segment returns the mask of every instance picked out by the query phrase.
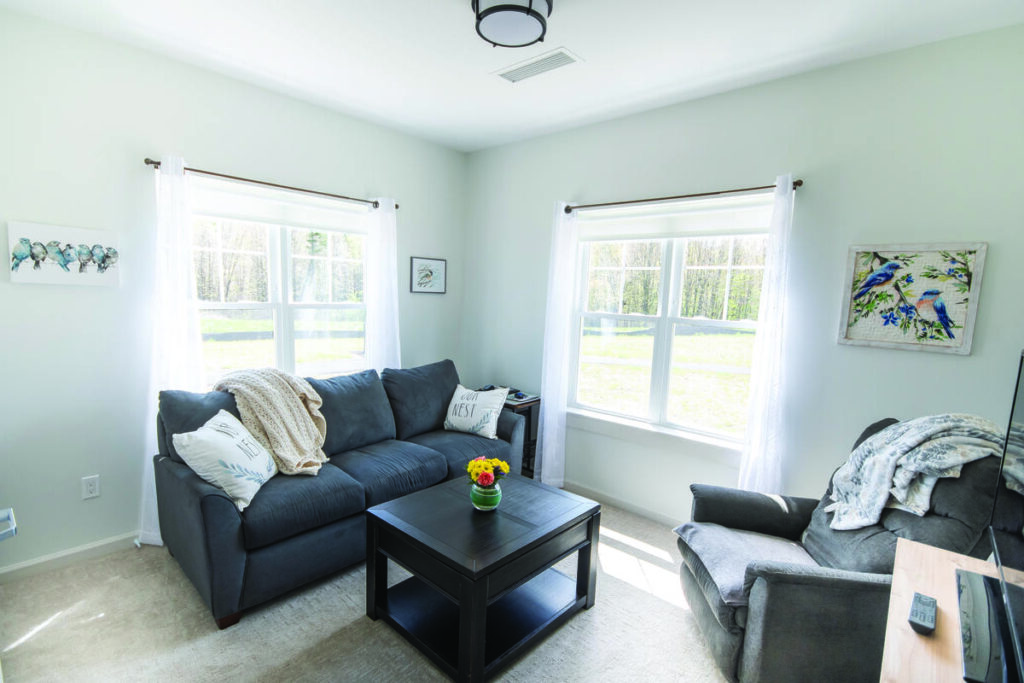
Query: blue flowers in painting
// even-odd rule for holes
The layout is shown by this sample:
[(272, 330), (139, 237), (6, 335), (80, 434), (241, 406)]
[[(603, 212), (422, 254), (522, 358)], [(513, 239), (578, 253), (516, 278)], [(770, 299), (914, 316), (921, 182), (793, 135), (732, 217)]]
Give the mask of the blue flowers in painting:
[(906, 284), (912, 284), (914, 281), (913, 276), (909, 273), (902, 278)]
[(900, 305), (899, 309), (908, 319), (913, 317), (916, 313), (916, 308), (912, 305)]
[(894, 312), (890, 311), (881, 314), (884, 322), (883, 326), (893, 325), (898, 326), (899, 322), (897, 317)]

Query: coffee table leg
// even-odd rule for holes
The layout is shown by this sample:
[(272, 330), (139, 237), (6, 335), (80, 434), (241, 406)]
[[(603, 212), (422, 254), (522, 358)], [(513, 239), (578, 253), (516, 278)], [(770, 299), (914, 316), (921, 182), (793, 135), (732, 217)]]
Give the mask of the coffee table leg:
[(375, 621), (378, 617), (378, 610), (386, 611), (387, 577), (387, 558), (377, 550), (377, 527), (372, 518), (368, 516), (367, 535), (366, 569), (367, 601), (367, 616)]
[(589, 546), (579, 549), (578, 556), (577, 579), (577, 600), (586, 597), (584, 608), (589, 609), (594, 605), (596, 596), (597, 557), (599, 537), (600, 513), (598, 512), (588, 521), (588, 534)]
[(458, 663), (458, 681), (480, 681), (484, 680), (486, 621), (486, 581), (477, 582), (464, 581), (461, 588)]

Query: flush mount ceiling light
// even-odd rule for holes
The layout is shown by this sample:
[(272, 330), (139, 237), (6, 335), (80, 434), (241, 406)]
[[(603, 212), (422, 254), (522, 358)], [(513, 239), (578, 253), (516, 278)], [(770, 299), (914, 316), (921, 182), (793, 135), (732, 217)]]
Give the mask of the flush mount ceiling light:
[(476, 15), (476, 29), (481, 38), (495, 46), (510, 47), (524, 47), (543, 40), (547, 29), (546, 19), (551, 13), (553, 0), (472, 0), (472, 7)]

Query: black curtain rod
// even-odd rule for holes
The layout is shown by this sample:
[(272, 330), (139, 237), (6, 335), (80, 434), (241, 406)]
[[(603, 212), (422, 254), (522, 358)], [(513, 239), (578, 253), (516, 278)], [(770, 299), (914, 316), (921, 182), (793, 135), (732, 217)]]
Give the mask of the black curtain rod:
[[(238, 181), (247, 183), (299, 192), (371, 205), (375, 208), (379, 208), (379, 202), (375, 200), (369, 200), (302, 188), (290, 186), (219, 173), (195, 168), (185, 167), (185, 171), (192, 173)], [(145, 157), (144, 163), (159, 169), (161, 162)], [(399, 207), (396, 202), (396, 211)]]
[[(665, 197), (642, 199), (621, 201), (570, 206), (566, 206), (564, 210), (566, 214), (570, 214), (575, 210), (592, 208), (638, 204), (650, 203), (673, 200), (703, 197), (755, 191), (760, 190), (774, 189), (776, 185), (772, 185), (735, 189)], [(793, 181), (793, 189), (795, 190), (803, 185), (803, 179), (798, 179)]]

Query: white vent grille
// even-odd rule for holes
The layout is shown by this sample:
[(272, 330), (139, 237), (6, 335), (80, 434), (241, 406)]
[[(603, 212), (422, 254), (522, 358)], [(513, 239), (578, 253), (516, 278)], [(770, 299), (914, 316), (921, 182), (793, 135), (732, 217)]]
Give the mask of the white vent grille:
[(579, 60), (562, 47), (552, 52), (542, 55), (527, 62), (518, 64), (499, 72), (499, 76), (513, 83), (562, 67), (575, 63)]

